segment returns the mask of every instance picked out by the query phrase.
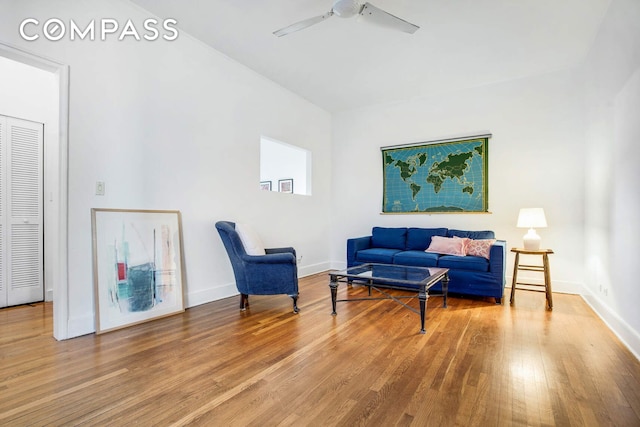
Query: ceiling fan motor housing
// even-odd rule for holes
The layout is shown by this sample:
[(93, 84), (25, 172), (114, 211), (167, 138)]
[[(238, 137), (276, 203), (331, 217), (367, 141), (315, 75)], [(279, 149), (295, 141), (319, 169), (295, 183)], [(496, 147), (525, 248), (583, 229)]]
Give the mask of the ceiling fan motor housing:
[(348, 18), (356, 15), (360, 12), (361, 6), (357, 0), (336, 0), (333, 6), (332, 11), (337, 16), (344, 18)]

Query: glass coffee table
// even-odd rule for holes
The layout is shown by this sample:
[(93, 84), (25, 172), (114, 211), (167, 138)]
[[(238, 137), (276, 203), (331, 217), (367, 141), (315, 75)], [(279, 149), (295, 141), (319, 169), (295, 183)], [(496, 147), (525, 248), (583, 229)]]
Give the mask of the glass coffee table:
[[(429, 297), (429, 290), (438, 283), (442, 282), (442, 294), (436, 294), (443, 297), (443, 307), (447, 308), (448, 276), (448, 268), (433, 268), (369, 263), (329, 273), (332, 305), (332, 315), (337, 315), (336, 308), (337, 302), (391, 299), (402, 305), (410, 310), (420, 314), (421, 329), (420, 333), (425, 334), (425, 317), (427, 301)], [(369, 297), (361, 298), (337, 299), (338, 283), (359, 284), (369, 286)], [(418, 295), (420, 308), (419, 312), (400, 300), (415, 297), (416, 292)], [(391, 289), (415, 293), (409, 296), (392, 295), (384, 291)], [(372, 288), (380, 293), (384, 297), (371, 297)]]

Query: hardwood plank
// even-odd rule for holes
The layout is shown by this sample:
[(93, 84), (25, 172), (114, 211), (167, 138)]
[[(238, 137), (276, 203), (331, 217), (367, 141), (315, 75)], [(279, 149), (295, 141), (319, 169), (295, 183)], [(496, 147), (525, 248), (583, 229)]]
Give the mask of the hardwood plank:
[[(495, 305), (493, 301), (477, 298), (449, 297), (449, 309), (441, 308), (442, 298), (429, 298), (425, 335), (419, 334), (419, 316), (391, 301), (338, 302), (337, 316), (332, 316), (327, 274), (320, 274), (300, 279), (300, 314), (291, 313), (291, 299), (285, 296), (252, 296), (249, 310), (240, 313), (236, 297), (191, 308), (184, 313), (97, 336), (89, 335), (58, 343), (52, 337), (52, 304), (0, 309), (0, 425), (242, 425), (399, 425), (403, 426), (494, 425), (548, 426), (553, 425), (640, 425), (640, 363), (577, 295), (554, 294), (554, 312), (546, 311), (540, 294), (518, 291), (517, 305)], [(339, 286), (339, 298), (364, 296), (368, 292), (364, 286)], [(416, 298), (407, 303), (417, 309)]]

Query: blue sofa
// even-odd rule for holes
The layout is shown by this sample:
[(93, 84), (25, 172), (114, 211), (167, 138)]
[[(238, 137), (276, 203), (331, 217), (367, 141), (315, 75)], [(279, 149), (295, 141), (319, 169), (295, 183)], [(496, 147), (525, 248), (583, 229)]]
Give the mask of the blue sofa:
[(347, 263), (349, 267), (367, 263), (374, 263), (429, 267), (449, 268), (449, 292), (454, 293), (495, 298), (497, 304), (501, 304), (505, 284), (506, 240), (497, 240), (491, 248), (489, 257), (444, 255), (425, 251), (430, 245), (432, 236), (457, 237), (476, 239), (494, 239), (494, 231), (470, 231), (441, 228), (396, 228), (374, 227), (370, 236), (347, 239)]

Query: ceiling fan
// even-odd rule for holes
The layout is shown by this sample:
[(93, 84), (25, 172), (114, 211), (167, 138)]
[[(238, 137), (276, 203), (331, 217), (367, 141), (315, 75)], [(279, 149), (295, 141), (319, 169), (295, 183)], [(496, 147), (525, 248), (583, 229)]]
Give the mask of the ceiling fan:
[(361, 4), (356, 0), (335, 0), (331, 9), (328, 13), (301, 21), (285, 27), (272, 33), (279, 37), (301, 30), (327, 19), (335, 15), (342, 18), (349, 18), (359, 14), (372, 22), (408, 33), (412, 34), (419, 29), (419, 26), (410, 23), (383, 10), (378, 8), (367, 2)]

